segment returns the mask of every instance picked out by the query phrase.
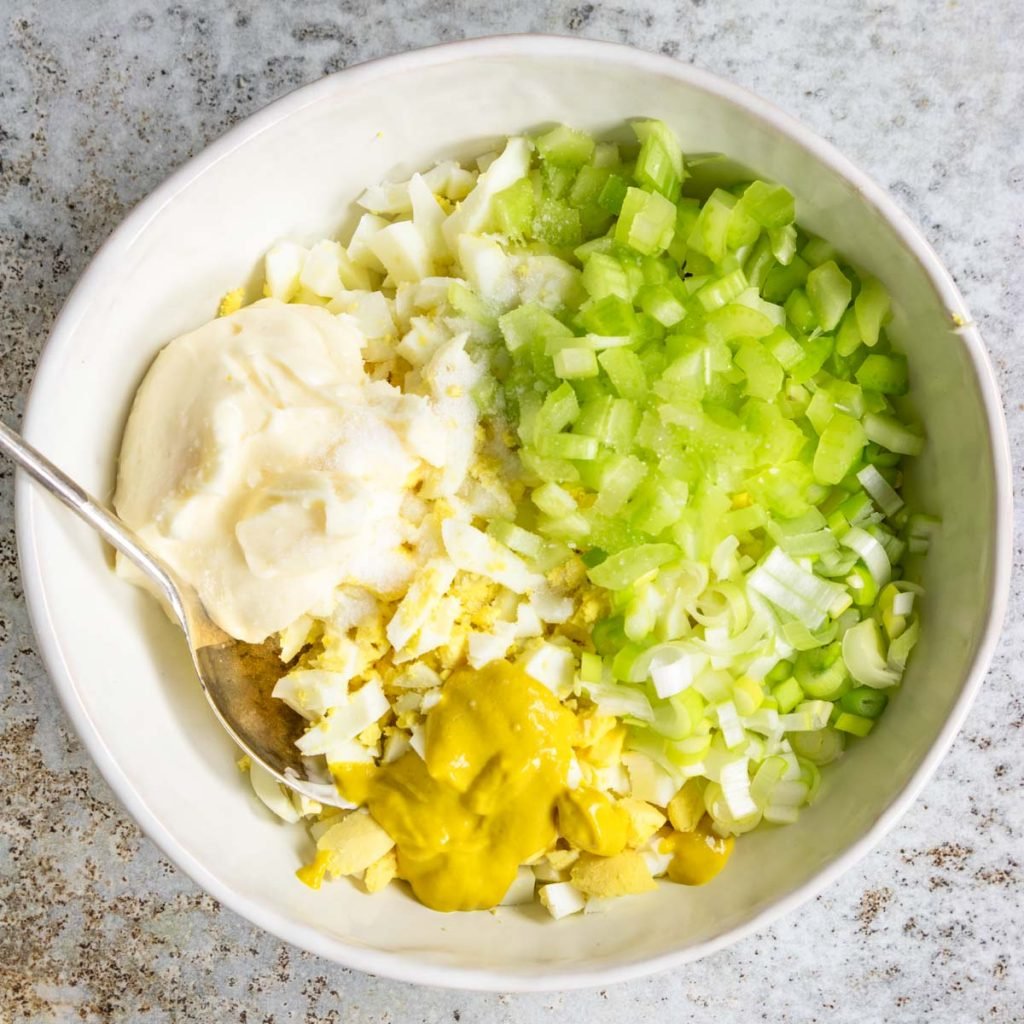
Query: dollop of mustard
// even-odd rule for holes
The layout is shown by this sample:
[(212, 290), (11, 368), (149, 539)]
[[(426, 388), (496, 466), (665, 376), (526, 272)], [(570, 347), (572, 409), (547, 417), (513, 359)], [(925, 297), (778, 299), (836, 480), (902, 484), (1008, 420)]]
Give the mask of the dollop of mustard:
[(445, 683), (440, 700), (427, 717), (424, 758), (412, 751), (374, 772), (367, 785), (366, 800), (371, 814), (396, 842), (399, 876), (409, 882), (418, 901), (437, 911), (486, 909), (498, 905), (514, 879), (518, 866), (549, 847), (556, 840), (555, 805), (566, 786), (576, 727), (575, 718), (547, 688), (507, 662), (495, 661), (480, 669), (455, 672)]
[(574, 847), (597, 856), (609, 857), (619, 854), (627, 847), (630, 819), (626, 811), (604, 792), (593, 788), (581, 788), (567, 791), (560, 796), (557, 805), (560, 834)]
[(695, 886), (706, 884), (719, 874), (725, 866), (733, 850), (734, 844), (733, 837), (722, 838), (713, 832), (711, 819), (704, 815), (693, 831), (675, 832), (663, 841), (662, 849), (673, 854), (667, 870), (668, 877), (674, 882), (686, 885)]

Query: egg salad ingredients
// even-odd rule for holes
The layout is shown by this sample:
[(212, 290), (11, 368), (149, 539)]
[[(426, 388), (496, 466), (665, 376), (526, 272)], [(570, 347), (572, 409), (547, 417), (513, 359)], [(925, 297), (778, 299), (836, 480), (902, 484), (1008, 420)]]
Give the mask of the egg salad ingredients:
[[(705, 884), (724, 868), (736, 836), (765, 823), (791, 823), (819, 788), (819, 767), (839, 757), (848, 739), (870, 734), (917, 638), (919, 587), (903, 578), (908, 556), (925, 552), (935, 521), (909, 514), (900, 493), (904, 456), (922, 450), (921, 433), (902, 419), (907, 363), (885, 337), (891, 304), (881, 283), (850, 266), (830, 244), (796, 227), (794, 199), (782, 185), (718, 181), (706, 164), (692, 183), (678, 144), (664, 123), (639, 122), (636, 148), (595, 141), (567, 127), (506, 144), (455, 207), (426, 203), (422, 179), (370, 191), (349, 255), (395, 289), (395, 308), (410, 308), (415, 274), (444, 272), (460, 280), (430, 288), (431, 314), (414, 321), (396, 349), (413, 367), (436, 342), (439, 322), (466, 332), (485, 370), (475, 395), (483, 424), (503, 424), (494, 437), (515, 451), (515, 465), (505, 464), (511, 508), (457, 516), (442, 525), (445, 554), (416, 581), (384, 630), (393, 647), (407, 647), (437, 678), (420, 701), (390, 694), (388, 656), (371, 671), (381, 675), (395, 716), (382, 718), (386, 744), (368, 757), (431, 776), (424, 738), (437, 711), (435, 688), (450, 668), (509, 658), (571, 707), (579, 725), (570, 780), (554, 801), (558, 841), (532, 863), (540, 900), (558, 918), (597, 900), (645, 889), (656, 875), (689, 885)], [(432, 615), (444, 624), (427, 630), (429, 647), (411, 640)], [(322, 651), (313, 644), (314, 667), (336, 646), (330, 636)], [(427, 611), (453, 597), (459, 610)]]
[[(159, 355), (136, 396), (122, 446), (115, 508), (147, 545), (194, 585), (211, 617), (231, 636), (258, 643), (311, 612), (330, 613), (338, 587), (359, 587), (384, 595), (402, 594), (422, 560), (416, 557), (424, 529), (421, 518), (406, 502), (411, 489), (427, 472), (447, 466), (446, 421), (426, 399), (367, 376), (361, 353), (364, 338), (352, 323), (318, 308), (266, 299), (208, 324), (171, 342)], [(123, 558), (118, 566), (134, 578), (137, 574)]]
[[(759, 826), (792, 823), (821, 788), (821, 769), (874, 730), (919, 638), (922, 589), (909, 580), (939, 521), (907, 509), (902, 491), (905, 463), (925, 446), (906, 402), (911, 377), (886, 332), (894, 314), (884, 286), (796, 224), (794, 198), (782, 184), (737, 179), (732, 166), (706, 158), (689, 167), (671, 130), (659, 121), (638, 121), (632, 142), (604, 142), (567, 127), (509, 140), (467, 167), (447, 161), (405, 181), (370, 187), (349, 242), (279, 243), (267, 255), (264, 301), (226, 296), (220, 320), (168, 348), (163, 386), (144, 384), (123, 460), (124, 492), (169, 559), (218, 576), (235, 635), (277, 633), (287, 671), (274, 693), (310, 721), (299, 749), (326, 765), (352, 810), (323, 809), (290, 794), (253, 768), (256, 795), (283, 818), (305, 817), (317, 848), (298, 877), (309, 885), (346, 875), (375, 893), (396, 878), (439, 911), (539, 902), (557, 919), (655, 888), (657, 879), (705, 885), (726, 867), (737, 837)], [(252, 334), (251, 316), (288, 317), (307, 348)], [(145, 466), (145, 437), (178, 432), (168, 457)]]

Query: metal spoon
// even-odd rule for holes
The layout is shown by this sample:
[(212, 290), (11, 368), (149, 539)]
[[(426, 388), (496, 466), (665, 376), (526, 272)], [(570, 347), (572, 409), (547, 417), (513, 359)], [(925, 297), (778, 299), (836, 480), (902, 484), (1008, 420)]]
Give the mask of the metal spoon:
[(272, 697), (273, 686), (285, 671), (276, 643), (250, 644), (231, 638), (210, 619), (196, 591), (150, 551), (121, 519), (108, 510), (10, 428), (0, 421), (0, 450), (81, 518), (144, 573), (157, 586), (183, 630), (200, 683), (217, 718), (241, 749), (281, 782), (305, 796), (326, 804), (348, 807), (324, 771), (317, 779), (315, 765), (303, 759), (294, 743), (304, 732), (306, 721), (283, 702)]

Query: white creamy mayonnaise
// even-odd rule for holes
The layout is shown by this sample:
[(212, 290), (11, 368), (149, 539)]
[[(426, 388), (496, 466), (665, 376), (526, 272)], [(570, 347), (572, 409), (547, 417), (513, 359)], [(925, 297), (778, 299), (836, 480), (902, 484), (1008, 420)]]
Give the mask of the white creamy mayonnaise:
[[(402, 514), (417, 502), (406, 500), (418, 482), (446, 465), (448, 424), (426, 398), (369, 378), (360, 352), (364, 340), (354, 320), (316, 307), (267, 299), (211, 322), (169, 343), (157, 357), (136, 395), (121, 449), (115, 510), (155, 553), (195, 587), (213, 620), (233, 637), (258, 643), (308, 613), (329, 614), (337, 587), (356, 584), (385, 597), (401, 596), (422, 559), (418, 547), (419, 524)], [(137, 580), (137, 572), (121, 559), (118, 571)]]

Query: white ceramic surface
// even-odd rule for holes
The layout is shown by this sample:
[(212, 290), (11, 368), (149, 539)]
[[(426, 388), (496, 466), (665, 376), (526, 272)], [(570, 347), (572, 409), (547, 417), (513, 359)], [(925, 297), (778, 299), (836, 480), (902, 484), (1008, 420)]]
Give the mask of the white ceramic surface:
[(834, 150), (770, 105), (727, 83), (674, 61), (609, 44), (537, 36), (478, 39), (354, 67), (292, 94), (244, 122), (174, 175), (131, 214), (95, 258), (61, 313), (40, 363), (24, 424), (29, 439), (101, 497), (110, 495), (120, 434), (135, 387), (163, 342), (210, 317), (221, 295), (253, 275), (262, 252), (277, 238), (313, 239), (351, 224), (351, 201), (366, 184), (406, 174), (440, 157), (477, 154), (503, 135), (560, 121), (601, 132), (639, 115), (661, 117), (674, 126), (688, 152), (724, 152), (795, 191), (800, 219), (888, 284), (896, 300), (892, 332), (910, 356), (916, 401), (931, 439), (914, 481), (921, 503), (945, 519), (927, 566), (924, 636), (902, 690), (876, 733), (827, 775), (822, 798), (791, 828), (762, 831), (742, 840), (727, 875), (704, 890), (663, 885), (657, 894), (624, 901), (608, 913), (551, 922), (540, 911), (444, 916), (425, 911), (397, 890), (370, 898), (341, 882), (314, 894), (292, 878), (304, 844), (301, 830), (275, 824), (256, 804), (233, 767), (234, 753), (192, 680), (181, 640), (153, 602), (114, 578), (99, 541), (24, 480), (18, 482), (17, 525), (26, 591), (41, 650), (70, 718), (108, 781), (137, 821), (180, 867), (225, 904), (288, 941), (358, 969), (423, 983), (488, 989), (548, 989), (603, 984), (684, 963), (722, 947), (814, 895), (874, 844), (917, 794), (950, 743), (983, 676), (1003, 616), (1010, 564), (1010, 468), (999, 399), (987, 358), (958, 293), (930, 248), (884, 193)]

